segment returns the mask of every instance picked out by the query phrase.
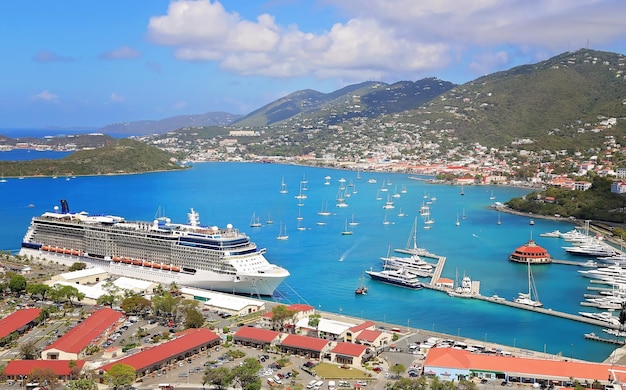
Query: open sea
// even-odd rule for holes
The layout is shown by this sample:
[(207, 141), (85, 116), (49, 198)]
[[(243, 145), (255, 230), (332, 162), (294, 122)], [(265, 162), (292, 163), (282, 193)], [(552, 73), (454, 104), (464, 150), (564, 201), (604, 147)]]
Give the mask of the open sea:
[[(417, 233), (417, 245), (448, 259), (442, 276), (452, 279), (465, 274), (481, 282), (481, 293), (488, 296), (496, 294), (509, 300), (528, 290), (527, 266), (508, 261), (508, 254), (532, 238), (558, 259), (572, 259), (561, 247), (569, 244), (560, 239), (539, 237), (540, 233), (556, 230), (568, 231), (573, 224), (537, 219), (532, 227), (528, 218), (498, 213), (489, 207), (495, 201), (503, 202), (525, 194), (529, 190), (499, 186), (465, 186), (463, 197), (458, 186), (431, 184), (411, 179), (405, 174), (361, 172), (339, 170), (288, 165), (247, 163), (198, 163), (187, 171), (114, 176), (9, 179), (0, 185), (0, 249), (16, 252), (32, 216), (51, 210), (65, 198), (72, 211), (86, 211), (92, 214), (115, 214), (130, 219), (151, 220), (164, 214), (176, 222), (186, 222), (186, 213), (192, 208), (199, 212), (201, 224), (223, 226), (229, 223), (248, 233), (259, 246), (267, 248), (266, 259), (288, 269), (291, 275), (279, 288), (275, 299), (285, 303), (306, 303), (325, 311), (462, 336), (511, 346), (512, 351), (537, 351), (594, 361), (605, 360), (613, 349), (610, 345), (584, 339), (584, 333), (604, 334), (599, 327), (471, 299), (452, 298), (443, 293), (426, 289), (414, 291), (365, 279), (369, 291), (367, 296), (356, 296), (353, 291), (360, 284), (365, 270), (382, 268), (381, 256), (386, 256), (390, 249), (412, 245), (412, 227), (421, 205), (428, 200), (434, 225), (427, 231), (420, 216)], [(532, 267), (532, 271), (540, 299), (546, 308), (572, 313), (593, 310), (579, 305), (590, 282), (578, 274), (579, 267), (552, 264)], [(350, 197), (345, 199), (349, 207), (339, 208), (334, 205), (342, 177)], [(388, 195), (399, 193), (403, 187), (407, 191), (394, 199), (395, 209), (382, 209)], [(308, 181), (301, 207), (296, 197), (302, 180)], [(342, 235), (346, 222), (354, 219), (360, 225), (352, 227), (353, 235)], [(290, 238), (284, 242), (276, 239), (281, 223)], [(261, 219), (262, 227), (249, 227), (253, 213)], [(316, 213), (326, 206), (332, 213), (323, 218)], [(288, 194), (279, 194), (283, 177), (288, 189)], [(0, 152), (0, 159), (14, 159), (5, 154)], [(376, 184), (369, 184), (367, 179), (376, 179)], [(459, 227), (454, 222), (464, 216)], [(325, 176), (330, 176), (329, 184), (325, 185)], [(383, 200), (376, 200), (378, 192)]]

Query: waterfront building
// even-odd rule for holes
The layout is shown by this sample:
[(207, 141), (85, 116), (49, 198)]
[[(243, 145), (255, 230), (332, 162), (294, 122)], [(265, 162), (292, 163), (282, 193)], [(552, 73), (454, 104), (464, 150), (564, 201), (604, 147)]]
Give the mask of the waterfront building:
[(466, 350), (453, 348), (431, 348), (426, 357), (423, 367), (423, 374), (431, 376), (437, 376), (440, 380), (455, 381), (477, 377), (489, 380), (496, 380), (506, 382), (544, 383), (559, 386), (572, 386), (572, 381), (577, 380), (582, 383), (592, 383), (597, 381), (604, 385), (608, 385), (613, 380), (620, 382), (626, 380), (626, 366), (621, 366), (599, 363), (591, 363), (582, 361), (530, 358), (518, 356), (514, 357), (500, 353), (496, 350), (490, 351), (494, 353), (473, 353)]
[(529, 264), (544, 264), (551, 263), (552, 261), (551, 257), (547, 250), (538, 245), (531, 238), (526, 244), (519, 247), (509, 256), (509, 259), (514, 262)]

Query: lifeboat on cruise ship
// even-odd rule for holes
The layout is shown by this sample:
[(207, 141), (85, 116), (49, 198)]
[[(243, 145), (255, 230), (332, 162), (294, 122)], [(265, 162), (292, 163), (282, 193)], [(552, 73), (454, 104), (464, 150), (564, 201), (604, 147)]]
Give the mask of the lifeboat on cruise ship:
[(162, 264), (162, 267), (160, 267), (164, 270), (170, 271), (169, 270), (171, 269), (169, 265), (167, 264)]
[(122, 263), (127, 264), (131, 264), (132, 262), (133, 261), (129, 258), (123, 258), (121, 259)]
[(152, 264), (152, 268), (159, 269), (161, 269), (161, 265), (160, 263), (156, 263), (156, 262)]
[(50, 248), (48, 246), (44, 245), (41, 247), (41, 250), (45, 251), (49, 251)]
[(174, 272), (180, 272), (180, 268), (177, 266), (172, 266), (171, 269)]
[(78, 250), (72, 249), (71, 251), (70, 249), (70, 254), (76, 256), (80, 255), (80, 252)]
[(113, 262), (117, 263), (121, 262), (121, 258), (116, 256), (114, 256), (112, 260), (113, 260)]
[(63, 249), (63, 253), (66, 254), (71, 254), (72, 252), (72, 250), (70, 249)]
[(133, 265), (142, 265), (143, 261), (142, 263), (142, 260), (137, 259), (133, 259), (132, 262)]
[(148, 261), (144, 261), (146, 262), (143, 262), (143, 266), (146, 267), (152, 267), (152, 263)]

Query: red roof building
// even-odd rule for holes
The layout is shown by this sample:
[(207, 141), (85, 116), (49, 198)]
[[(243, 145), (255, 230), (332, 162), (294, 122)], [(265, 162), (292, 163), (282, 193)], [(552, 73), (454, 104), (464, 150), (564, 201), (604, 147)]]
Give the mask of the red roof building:
[(49, 360), (76, 360), (82, 357), (84, 350), (90, 345), (97, 343), (102, 336), (108, 333), (115, 328), (117, 323), (123, 316), (123, 314), (110, 308), (102, 308), (92, 313), (88, 318), (84, 320), (43, 350), (42, 355), (42, 359)]
[(541, 264), (551, 263), (552, 260), (550, 255), (547, 250), (538, 245), (531, 239), (524, 245), (517, 248), (509, 257), (510, 260), (516, 262), (520, 263)]
[(233, 335), (233, 341), (236, 343), (257, 348), (262, 348), (269, 345), (275, 344), (280, 339), (280, 332), (264, 329), (252, 327), (242, 327)]
[(362, 345), (344, 342), (338, 342), (336, 346), (331, 350), (331, 361), (338, 363), (336, 364), (347, 365), (360, 366), (365, 356), (368, 349), (365, 345)]
[(290, 334), (280, 343), (280, 348), (283, 353), (287, 353), (304, 356), (312, 358), (318, 358), (329, 349), (329, 342), (328, 340), (298, 335)]
[[(4, 370), (7, 377), (11, 379), (19, 379), (20, 377), (30, 375), (30, 374), (34, 368), (49, 368), (58, 375), (59, 379), (64, 380), (69, 379), (71, 375), (70, 360), (10, 360), (7, 364)], [(81, 371), (85, 363), (85, 360), (74, 360), (76, 373)]]
[(626, 367), (599, 363), (593, 363), (578, 361), (567, 361), (551, 359), (541, 359), (472, 353), (466, 350), (449, 348), (431, 348), (424, 362), (424, 374), (435, 375), (445, 380), (457, 380), (463, 377), (468, 378), (475, 376), (488, 379), (494, 379), (510, 381), (517, 381), (521, 378), (525, 378), (538, 381), (549, 381), (558, 385), (575, 380), (592, 382), (596, 380), (603, 384), (608, 384), (609, 378), (613, 379), (615, 374), (620, 382), (626, 380)]
[(135, 368), (136, 372), (140, 376), (152, 371), (160, 369), (179, 360), (183, 359), (219, 344), (220, 342), (220, 337), (211, 331), (205, 328), (200, 328), (196, 329), (188, 329), (175, 335), (175, 339), (126, 357), (112, 363), (105, 365), (100, 369), (107, 371), (112, 365), (120, 363), (129, 365)]
[(361, 332), (357, 336), (355, 341), (356, 343), (378, 348), (389, 344), (392, 340), (392, 335), (388, 333), (380, 331), (374, 330), (366, 329)]
[(15, 332), (20, 332), (30, 327), (39, 316), (41, 312), (41, 309), (36, 308), (20, 309), (0, 320), (0, 340), (10, 335)]

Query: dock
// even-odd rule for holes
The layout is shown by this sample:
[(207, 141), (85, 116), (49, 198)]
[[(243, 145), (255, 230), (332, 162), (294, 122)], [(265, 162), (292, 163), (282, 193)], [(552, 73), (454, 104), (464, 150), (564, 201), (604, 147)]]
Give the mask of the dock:
[(438, 260), (432, 275), (430, 283), (431, 286), (435, 286), (435, 285), (440, 278), (446, 261), (446, 257), (441, 256), (436, 258), (438, 259)]
[(593, 333), (588, 333), (584, 335), (585, 339), (586, 339), (603, 342), (622, 346), (626, 344), (623, 340), (605, 338), (597, 336), (596, 334), (592, 332)]

